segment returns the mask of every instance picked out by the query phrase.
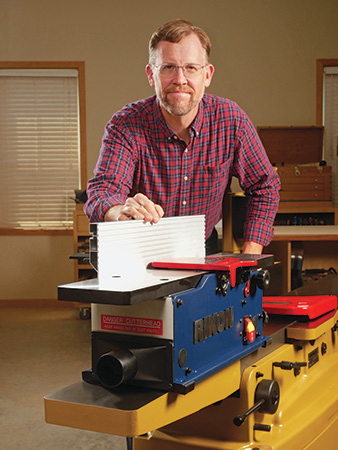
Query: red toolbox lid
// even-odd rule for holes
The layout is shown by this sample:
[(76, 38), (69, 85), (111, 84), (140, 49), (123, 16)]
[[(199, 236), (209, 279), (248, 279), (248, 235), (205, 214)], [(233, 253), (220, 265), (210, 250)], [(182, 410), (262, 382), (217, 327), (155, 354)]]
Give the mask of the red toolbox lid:
[(329, 312), (337, 309), (337, 297), (333, 295), (322, 295), (318, 296), (294, 296), (269, 297), (267, 296), (263, 297), (263, 310), (270, 314), (283, 315), (304, 316), (308, 317), (310, 320), (315, 319)]

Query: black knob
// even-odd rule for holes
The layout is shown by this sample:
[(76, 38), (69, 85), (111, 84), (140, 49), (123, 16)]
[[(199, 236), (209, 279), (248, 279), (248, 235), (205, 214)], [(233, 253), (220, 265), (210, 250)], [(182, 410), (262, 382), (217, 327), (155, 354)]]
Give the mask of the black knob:
[(277, 410), (279, 403), (280, 395), (280, 391), (278, 382), (271, 380), (264, 379), (257, 385), (255, 393), (255, 405), (242, 415), (235, 417), (233, 421), (236, 426), (242, 425), (247, 417), (252, 413), (257, 410), (263, 413), (274, 414)]
[(265, 399), (259, 411), (263, 413), (274, 414), (278, 408), (280, 396), (280, 391), (278, 382), (274, 380), (263, 379), (258, 385), (255, 392), (255, 402)]
[(269, 286), (270, 280), (270, 274), (268, 270), (266, 269), (260, 269), (253, 277), (255, 281), (258, 288), (262, 289), (262, 290), (267, 288)]

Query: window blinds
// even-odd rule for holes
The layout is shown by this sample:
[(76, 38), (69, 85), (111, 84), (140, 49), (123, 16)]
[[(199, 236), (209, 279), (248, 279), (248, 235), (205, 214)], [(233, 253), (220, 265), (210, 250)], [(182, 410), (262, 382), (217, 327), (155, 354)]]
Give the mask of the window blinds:
[(324, 147), (324, 157), (328, 164), (332, 166), (332, 198), (334, 207), (338, 207), (338, 67), (332, 66), (328, 66), (324, 68), (323, 99), (323, 124), (325, 128)]
[(48, 69), (0, 69), (0, 228), (67, 228), (72, 226), (72, 213), (74, 209), (74, 190), (79, 188), (80, 158), (78, 87), (78, 70)]

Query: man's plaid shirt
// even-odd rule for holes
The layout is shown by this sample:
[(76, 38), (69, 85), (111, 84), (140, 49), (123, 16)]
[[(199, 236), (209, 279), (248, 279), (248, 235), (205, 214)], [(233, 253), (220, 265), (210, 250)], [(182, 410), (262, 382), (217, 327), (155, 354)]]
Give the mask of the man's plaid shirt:
[(172, 216), (204, 214), (206, 219), (206, 238), (210, 235), (213, 228), (221, 218), (223, 196), (233, 176), (237, 177), (241, 186), (248, 198), (247, 214), (244, 226), (244, 240), (267, 245), (273, 237), (273, 223), (278, 206), (280, 182), (278, 176), (269, 161), (250, 119), (234, 102), (205, 93), (200, 103), (198, 113), (190, 128), (191, 139), (189, 145), (177, 137), (165, 121), (156, 96), (127, 105), (113, 116), (106, 126), (99, 158), (92, 178), (87, 187), (88, 201), (84, 208), (91, 222), (103, 221), (105, 214), (110, 207), (119, 204), (124, 204), (126, 198), (140, 192), (162, 207), (166, 216)]

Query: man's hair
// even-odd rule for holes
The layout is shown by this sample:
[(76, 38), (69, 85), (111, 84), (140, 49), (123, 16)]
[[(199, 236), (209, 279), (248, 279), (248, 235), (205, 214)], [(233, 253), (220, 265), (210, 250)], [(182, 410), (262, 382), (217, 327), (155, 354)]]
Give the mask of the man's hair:
[(186, 37), (192, 34), (196, 34), (200, 41), (202, 46), (205, 50), (206, 60), (208, 63), (211, 49), (211, 43), (210, 39), (204, 30), (194, 25), (189, 21), (182, 19), (176, 19), (166, 23), (153, 33), (149, 43), (149, 63), (154, 65), (155, 61), (155, 51), (158, 44), (162, 41), (166, 41), (174, 43), (180, 42), (182, 38)]

